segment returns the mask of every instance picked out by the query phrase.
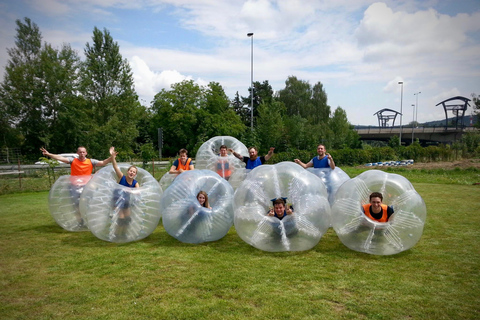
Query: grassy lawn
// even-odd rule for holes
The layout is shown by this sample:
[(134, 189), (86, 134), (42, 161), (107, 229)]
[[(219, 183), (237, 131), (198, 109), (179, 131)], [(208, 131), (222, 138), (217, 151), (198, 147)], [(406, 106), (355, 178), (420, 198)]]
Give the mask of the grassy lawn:
[(88, 232), (72, 233), (58, 227), (48, 212), (48, 192), (14, 193), (0, 196), (0, 319), (277, 319), (480, 319), (480, 187), (463, 180), (479, 172), (462, 172), (405, 173), (427, 204), (427, 221), (421, 241), (410, 250), (391, 256), (374, 256), (352, 251), (345, 247), (331, 228), (313, 250), (296, 253), (267, 253), (254, 248), (243, 242), (232, 228), (226, 237), (216, 242), (198, 245), (183, 244), (168, 235), (160, 224), (153, 234), (141, 241), (121, 245), (101, 241)]

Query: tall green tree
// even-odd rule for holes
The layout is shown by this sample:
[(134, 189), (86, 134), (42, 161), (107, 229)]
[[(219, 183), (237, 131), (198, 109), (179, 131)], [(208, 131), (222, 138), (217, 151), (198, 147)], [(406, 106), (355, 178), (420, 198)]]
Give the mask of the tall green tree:
[(214, 136), (227, 135), (238, 137), (245, 131), (245, 126), (232, 107), (228, 98), (219, 83), (211, 82), (206, 87), (200, 86), (191, 80), (186, 80), (180, 83), (173, 84), (170, 90), (162, 89), (155, 97), (152, 106), (152, 123), (155, 131), (158, 127), (163, 129), (163, 154), (167, 156), (175, 156), (182, 147), (189, 150), (191, 157), (202, 143)]
[[(253, 120), (254, 128), (256, 125), (256, 120), (259, 115), (258, 110), (261, 103), (270, 104), (273, 100), (273, 89), (267, 79), (262, 83), (256, 80), (253, 84), (253, 114), (254, 122)], [(243, 105), (247, 107), (246, 120), (246, 125), (251, 127), (251, 117), (252, 111), (251, 113), (252, 103), (251, 98), (252, 86), (249, 89), (249, 97), (242, 97)]]
[(224, 136), (226, 135), (236, 137), (240, 136), (245, 130), (245, 126), (242, 122), (240, 117), (235, 112), (222, 86), (218, 83), (214, 82), (210, 82), (206, 88), (204, 88), (204, 97), (205, 101), (201, 103), (197, 111), (197, 117), (199, 125), (197, 131), (197, 139), (196, 150), (204, 142), (210, 138), (216, 136)]
[(4, 112), (4, 120), (7, 130), (7, 135), (11, 140), (12, 134), (20, 134), (22, 147), (27, 155), (31, 153), (33, 158), (38, 158), (38, 148), (43, 145), (49, 148), (53, 152), (58, 152), (74, 150), (71, 146), (72, 141), (75, 141), (77, 122), (79, 118), (78, 114), (69, 114), (70, 109), (77, 100), (78, 76), (79, 59), (77, 53), (64, 43), (59, 50), (46, 43), (41, 45), (41, 34), (38, 26), (26, 17), (24, 21), (16, 20), (17, 26), (16, 47), (8, 49), (10, 59), (7, 64), (4, 80), (0, 88), (0, 105)]
[(293, 76), (289, 76), (285, 83), (285, 88), (278, 92), (278, 100), (284, 103), (287, 109), (287, 114), (291, 116), (298, 115), (308, 120), (311, 125), (327, 124), (330, 114), (330, 108), (327, 103), (327, 96), (322, 84), (319, 82), (312, 87), (308, 81), (300, 80)]
[(89, 149), (89, 153), (99, 157), (106, 154), (109, 146), (113, 145), (124, 151), (130, 151), (134, 148), (135, 138), (139, 135), (136, 127), (137, 121), (142, 109), (138, 101), (138, 97), (135, 91), (132, 72), (128, 61), (122, 57), (118, 43), (114, 41), (110, 33), (106, 28), (102, 31), (95, 27), (93, 31), (92, 43), (87, 43), (84, 51), (86, 58), (82, 66), (80, 90), (85, 102), (89, 122), (84, 124), (87, 128), (84, 138), (84, 143)]
[(163, 128), (163, 148), (162, 152), (164, 156), (175, 156), (181, 148), (185, 148), (191, 152), (196, 143), (196, 131), (198, 127), (197, 110), (200, 106), (204, 95), (204, 89), (197, 84), (192, 80), (185, 80), (171, 85), (171, 90), (162, 89), (159, 93), (156, 94), (152, 103), (152, 125), (155, 131), (159, 128)]
[(43, 108), (46, 124), (49, 129), (47, 133), (39, 138), (52, 150), (60, 152), (75, 150), (82, 130), (81, 119), (85, 118), (81, 105), (82, 100), (77, 96), (78, 84), (78, 73), (80, 65), (80, 60), (76, 51), (71, 48), (70, 45), (64, 44), (59, 50), (54, 48), (50, 44), (45, 44), (40, 55), (41, 88), (43, 93)]
[(7, 128), (2, 128), (2, 134), (5, 142), (7, 137), (10, 137), (14, 131), (21, 135), (20, 139), (23, 144), (24, 152), (29, 153), (34, 152), (35, 147), (41, 143), (38, 137), (45, 135), (47, 127), (44, 124), (44, 120), (42, 106), (42, 94), (41, 81), (38, 76), (38, 72), (40, 64), (39, 58), (41, 50), (42, 37), (38, 26), (28, 18), (25, 18), (23, 23), (21, 20), (16, 20), (17, 29), (16, 27), (15, 47), (7, 49), (9, 57), (5, 70), (4, 78), (0, 88), (0, 98), (5, 119), (3, 122), (7, 125)]
[(237, 91), (234, 98), (231, 102), (232, 105), (235, 113), (239, 116), (242, 122), (246, 125), (248, 125), (248, 121), (249, 117), (248, 115), (249, 109), (242, 101), (238, 92), (239, 91)]
[(353, 126), (348, 122), (346, 111), (340, 107), (337, 107), (334, 112), (332, 117), (329, 122), (328, 127), (330, 131), (329, 135), (330, 139), (330, 147), (334, 149), (353, 148), (359, 148), (361, 144), (358, 134), (353, 130)]
[(285, 151), (286, 147), (285, 142), (285, 129), (283, 119), (285, 112), (285, 107), (283, 103), (279, 102), (273, 102), (269, 103), (261, 103), (259, 107), (259, 115), (256, 128), (255, 130), (259, 137), (261, 145), (260, 146), (261, 152), (265, 152), (269, 150), (270, 147), (275, 147), (277, 151)]

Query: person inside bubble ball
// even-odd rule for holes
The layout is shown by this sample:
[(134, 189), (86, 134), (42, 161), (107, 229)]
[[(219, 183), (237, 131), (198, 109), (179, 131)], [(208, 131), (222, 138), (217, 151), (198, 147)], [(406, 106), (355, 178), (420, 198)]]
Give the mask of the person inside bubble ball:
[[(197, 219), (202, 219), (205, 215), (206, 212), (202, 209), (204, 208), (212, 210), (211, 209), (213, 208), (209, 205), (208, 194), (204, 191), (199, 191), (199, 192), (196, 197), (198, 202), (202, 208), (198, 210), (197, 216), (195, 219), (195, 224), (198, 224), (200, 220)], [(188, 216), (184, 216), (182, 223), (186, 223), (194, 214), (197, 210), (198, 209), (198, 205), (191, 204), (188, 210)]]
[(208, 194), (204, 191), (200, 191), (197, 195), (197, 199), (201, 206), (205, 208), (212, 209), (212, 207), (210, 207), (208, 199)]
[(335, 169), (335, 164), (332, 157), (329, 153), (326, 153), (326, 149), (324, 145), (320, 143), (317, 147), (317, 151), (318, 155), (305, 164), (301, 160), (297, 159), (294, 159), (294, 162), (300, 165), (305, 169), (309, 167), (320, 168), (328, 168)]
[(75, 216), (78, 223), (77, 228), (84, 228), (84, 221), (79, 210), (79, 200), (85, 184), (84, 180), (72, 178), (76, 176), (90, 176), (94, 167), (104, 166), (112, 161), (110, 157), (102, 161), (87, 158), (87, 149), (83, 146), (79, 146), (77, 149), (78, 158), (72, 157), (66, 157), (48, 152), (44, 147), (40, 148), (43, 155), (64, 163), (70, 164), (71, 170), (71, 175), (70, 194), (73, 200)]
[(288, 206), (288, 209), (286, 209), (286, 200), (283, 198), (272, 199), (273, 204), (273, 208), (269, 209), (268, 216), (274, 216), (280, 220), (281, 220), (288, 215), (289, 215), (293, 214), (293, 210), (291, 206)]
[(370, 203), (362, 206), (362, 210), (367, 217), (375, 221), (384, 223), (387, 222), (394, 212), (393, 208), (382, 203), (383, 199), (383, 195), (379, 192), (374, 192), (369, 196)]
[(243, 161), (246, 165), (246, 169), (253, 169), (263, 164), (267, 161), (273, 156), (275, 147), (271, 147), (268, 153), (264, 156), (258, 157), (258, 149), (255, 147), (250, 147), (249, 150), (249, 157), (243, 156), (237, 153), (232, 149), (228, 149), (235, 157)]
[[(275, 217), (279, 220), (281, 220), (288, 216), (293, 215), (294, 211), (292, 206), (287, 204), (286, 198), (275, 198), (277, 199), (272, 199), (273, 207), (267, 214), (269, 216)], [(298, 232), (298, 228), (296, 227), (296, 223), (294, 219), (285, 220), (280, 223), (277, 222), (272, 224), (275, 236), (275, 237), (282, 236), (283, 231), (286, 236), (292, 236)], [(283, 228), (280, 226), (283, 225)]]
[(194, 166), (192, 163), (192, 159), (188, 157), (188, 151), (185, 149), (181, 149), (179, 152), (179, 159), (175, 160), (169, 171), (170, 174), (177, 174), (177, 175), (185, 171), (192, 170), (194, 170)]
[(220, 153), (218, 156), (218, 158), (216, 166), (216, 173), (227, 180), (228, 180), (232, 173), (232, 171), (230, 168), (230, 164), (228, 158), (228, 149), (226, 145), (221, 145), (220, 148)]
[[(125, 237), (127, 227), (131, 221), (130, 198), (130, 193), (125, 191), (120, 188), (116, 188), (114, 191), (113, 201), (115, 208), (116, 213), (118, 210), (118, 215), (115, 233), (115, 237)], [(118, 166), (116, 161), (116, 157), (118, 154), (113, 147), (110, 150), (112, 164), (115, 172), (119, 180), (118, 183), (123, 186), (131, 188), (139, 188), (140, 186), (138, 182), (135, 179), (138, 170), (134, 165), (130, 166), (127, 170), (127, 175), (124, 175)]]

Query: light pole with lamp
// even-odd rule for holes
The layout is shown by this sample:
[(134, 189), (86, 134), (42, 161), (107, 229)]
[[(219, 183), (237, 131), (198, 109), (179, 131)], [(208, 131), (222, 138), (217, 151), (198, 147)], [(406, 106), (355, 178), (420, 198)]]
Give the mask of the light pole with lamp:
[(416, 103), (415, 105), (416, 109), (416, 113), (415, 117), (416, 127), (418, 127), (418, 95), (422, 93), (420, 92), (415, 93), (414, 94), (416, 97)]
[(254, 33), (247, 33), (247, 37), (251, 37), (251, 129), (253, 132), (253, 96), (254, 92), (253, 81), (253, 37)]
[(413, 145), (414, 141), (414, 127), (415, 129), (414, 125), (416, 125), (415, 122), (415, 104), (412, 104), (413, 109), (412, 124), (412, 140), (411, 142)]
[(400, 132), (399, 137), (400, 139), (399, 144), (401, 147), (402, 143), (402, 126), (403, 108), (403, 81), (400, 81), (397, 83), (401, 85), (401, 101), (400, 118)]

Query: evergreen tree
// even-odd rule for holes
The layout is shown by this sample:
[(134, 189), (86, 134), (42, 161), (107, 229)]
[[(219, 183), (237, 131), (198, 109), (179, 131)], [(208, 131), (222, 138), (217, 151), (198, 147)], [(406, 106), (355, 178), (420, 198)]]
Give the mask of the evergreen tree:
[[(258, 106), (262, 103), (270, 104), (273, 100), (273, 89), (267, 79), (262, 83), (256, 80), (253, 84), (253, 106), (254, 128), (256, 124), (256, 120), (258, 116)], [(251, 113), (252, 104), (251, 97), (252, 87), (249, 87), (249, 93), (250, 93), (248, 97), (242, 97), (243, 106), (247, 106), (246, 119), (247, 121), (246, 125), (251, 126), (251, 117), (252, 111)]]
[(15, 137), (21, 134), (24, 152), (34, 158), (38, 158), (38, 147), (45, 146), (53, 152), (62, 152), (75, 150), (71, 144), (75, 140), (76, 132), (75, 128), (79, 118), (78, 114), (71, 114), (69, 110), (77, 99), (77, 78), (79, 58), (76, 52), (67, 45), (63, 45), (60, 49), (56, 49), (47, 43), (42, 47), (41, 34), (38, 26), (26, 17), (23, 22), (16, 20), (17, 26), (16, 47), (8, 50), (10, 58), (7, 64), (4, 80), (0, 88), (0, 103), (4, 115), (2, 128), (4, 142), (11, 139), (11, 143), (15, 143)]
[(83, 142), (89, 149), (89, 153), (101, 158), (108, 153), (108, 146), (113, 145), (126, 152), (131, 152), (138, 133), (136, 125), (142, 109), (135, 91), (132, 72), (127, 60), (121, 57), (119, 45), (114, 41), (107, 28), (102, 31), (95, 27), (93, 31), (92, 44), (87, 43), (84, 51), (86, 59), (82, 66), (80, 90), (86, 105), (88, 123), (84, 123), (87, 130)]
[(41, 33), (37, 25), (28, 18), (24, 18), (24, 22), (16, 19), (17, 29), (16, 27), (15, 47), (7, 49), (9, 57), (5, 70), (4, 79), (1, 85), (0, 92), (0, 99), (4, 113), (2, 122), (8, 127), (2, 129), (2, 134), (5, 143), (8, 137), (12, 139), (12, 133), (15, 137), (15, 131), (21, 136), (18, 141), (24, 141), (23, 148), (25, 153), (30, 153), (34, 152), (35, 147), (40, 145), (39, 137), (44, 136), (47, 128), (44, 124), (41, 96), (41, 82), (38, 76), (38, 72), (40, 64), (40, 55), (42, 38)]

